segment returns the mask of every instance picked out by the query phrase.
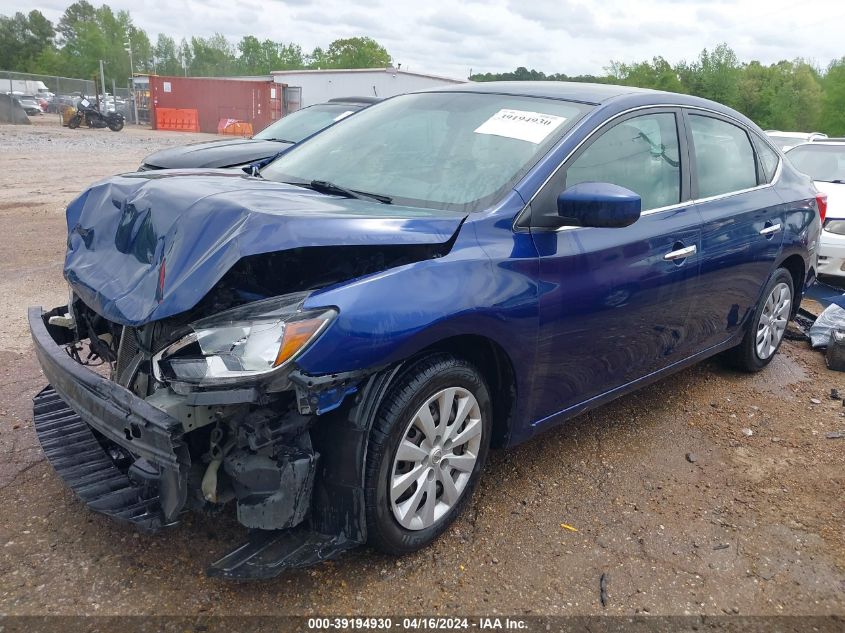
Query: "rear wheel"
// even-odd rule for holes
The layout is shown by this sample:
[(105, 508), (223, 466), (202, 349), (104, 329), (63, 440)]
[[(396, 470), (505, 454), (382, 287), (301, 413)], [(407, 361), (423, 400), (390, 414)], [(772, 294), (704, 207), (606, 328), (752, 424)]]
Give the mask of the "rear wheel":
[(401, 376), (385, 398), (371, 433), (366, 466), (366, 495), (369, 542), (386, 553), (400, 554), (418, 550), (436, 539), (461, 512), (477, 482), (488, 452), (491, 432), (491, 406), (489, 392), (479, 372), (467, 362), (447, 355), (434, 355), (418, 361)]
[(794, 289), (792, 275), (785, 269), (779, 267), (771, 277), (762, 296), (762, 300), (755, 310), (751, 324), (743, 339), (742, 343), (728, 352), (727, 357), (733, 366), (744, 371), (755, 372), (769, 364), (782, 343), (787, 325), (791, 317), (794, 297)]
[(108, 126), (111, 131), (118, 132), (122, 130), (124, 126), (124, 120), (113, 120), (108, 123)]

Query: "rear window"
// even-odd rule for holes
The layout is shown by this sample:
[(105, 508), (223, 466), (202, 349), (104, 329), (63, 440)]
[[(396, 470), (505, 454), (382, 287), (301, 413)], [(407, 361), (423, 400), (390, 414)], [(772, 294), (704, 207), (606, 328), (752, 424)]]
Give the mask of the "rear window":
[(845, 145), (810, 144), (796, 147), (787, 153), (787, 157), (797, 169), (811, 177), (814, 181), (841, 182), (845, 181)]
[(742, 128), (722, 120), (700, 115), (690, 115), (690, 124), (694, 147), (695, 163), (695, 173), (698, 184), (698, 198), (707, 198), (751, 188), (757, 186), (757, 170), (754, 151), (747, 133)]
[(764, 140), (755, 135), (755, 144), (759, 161), (760, 172), (760, 183), (771, 183), (777, 170), (778, 165), (780, 160), (779, 156)]

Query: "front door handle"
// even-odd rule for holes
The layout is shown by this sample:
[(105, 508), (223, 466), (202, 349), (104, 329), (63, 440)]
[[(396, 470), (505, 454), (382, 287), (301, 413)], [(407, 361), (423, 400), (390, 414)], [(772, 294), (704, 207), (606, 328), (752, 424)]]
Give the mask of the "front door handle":
[(768, 226), (759, 231), (759, 234), (765, 236), (769, 236), (774, 234), (780, 231), (782, 227), (780, 223)]
[(664, 255), (664, 260), (669, 261), (677, 260), (686, 258), (696, 253), (697, 249), (696, 244), (676, 250), (674, 250)]

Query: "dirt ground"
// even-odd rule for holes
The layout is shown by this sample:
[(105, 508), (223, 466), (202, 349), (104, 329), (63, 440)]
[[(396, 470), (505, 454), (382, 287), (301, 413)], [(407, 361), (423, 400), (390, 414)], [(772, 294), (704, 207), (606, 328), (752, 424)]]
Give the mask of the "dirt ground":
[[(826, 439), (826, 433), (845, 429), (844, 402), (831, 398), (831, 388), (845, 394), (845, 375), (827, 370), (822, 356), (803, 343), (787, 342), (768, 370), (754, 376), (737, 374), (711, 360), (587, 415), (515, 449), (493, 452), (480, 486), (465, 515), (430, 548), (398, 560), (361, 548), (320, 567), (288, 573), (274, 581), (236, 584), (204, 577), (205, 567), (245, 536), (233, 520), (192, 516), (173, 529), (147, 537), (91, 512), (65, 487), (43, 458), (32, 425), (30, 398), (45, 384), (32, 352), (25, 320), (26, 306), (62, 303), (66, 292), (61, 273), (65, 232), (63, 208), (88, 183), (118, 171), (135, 169), (148, 151), (209, 136), (128, 129), (118, 134), (105, 130), (66, 130), (45, 117), (32, 127), (0, 126), (0, 520), (0, 614), (366, 614), (490, 615), (501, 614), (845, 614), (845, 439)], [(600, 604), (599, 578), (606, 574), (608, 605)]]

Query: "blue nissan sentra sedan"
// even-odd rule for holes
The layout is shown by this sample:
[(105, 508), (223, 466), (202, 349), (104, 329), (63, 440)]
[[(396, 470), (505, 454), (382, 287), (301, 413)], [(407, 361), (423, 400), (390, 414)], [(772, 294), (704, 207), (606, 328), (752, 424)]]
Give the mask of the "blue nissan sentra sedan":
[(28, 312), (35, 349), (49, 384), (34, 400), (34, 421), (45, 453), (57, 471), (91, 508), (150, 531), (177, 522), (182, 512), (231, 506), (250, 538), (210, 566), (209, 574), (230, 578), (259, 578), (323, 560), (365, 541), (395, 555), (419, 549), (439, 537), (468, 502), (491, 446), (512, 446), (584, 412), (717, 353), (747, 372), (761, 370), (771, 361), (816, 269), (816, 247), (827, 202), (751, 121), (723, 105), (688, 96), (605, 85), (536, 82), (472, 84), (399, 96), (372, 106), (301, 144), (253, 175), (227, 170), (168, 170), (120, 175), (92, 186), (67, 207), (68, 243), (64, 274), (70, 286), (69, 305)]

